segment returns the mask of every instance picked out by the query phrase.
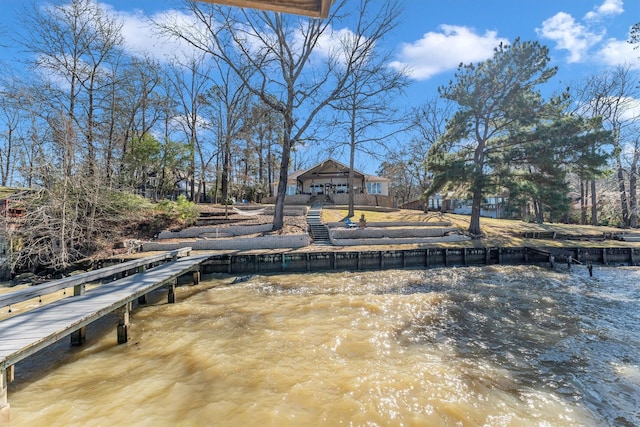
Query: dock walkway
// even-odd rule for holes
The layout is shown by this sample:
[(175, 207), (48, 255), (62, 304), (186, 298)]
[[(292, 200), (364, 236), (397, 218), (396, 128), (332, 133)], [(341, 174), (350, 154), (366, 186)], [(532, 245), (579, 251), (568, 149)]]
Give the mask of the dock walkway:
[(160, 287), (167, 286), (169, 290), (168, 295), (169, 302), (175, 302), (175, 288), (178, 278), (190, 272), (199, 273), (201, 263), (207, 259), (210, 255), (199, 255), (181, 258), (146, 271), (137, 273), (97, 287), (82, 294), (68, 297), (10, 317), (0, 322), (0, 425), (8, 419), (9, 405), (7, 395), (7, 384), (13, 380), (13, 367), (16, 363), (68, 335), (72, 335), (72, 344), (79, 345), (85, 341), (84, 328), (90, 323), (112, 312), (119, 312), (120, 318), (117, 332), (119, 344), (127, 341), (127, 331), (129, 324), (129, 314), (133, 301)]

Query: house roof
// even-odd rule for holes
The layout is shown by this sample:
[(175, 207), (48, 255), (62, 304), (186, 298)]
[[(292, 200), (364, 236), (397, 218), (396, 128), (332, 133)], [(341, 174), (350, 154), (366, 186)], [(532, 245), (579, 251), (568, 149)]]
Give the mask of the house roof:
[[(349, 171), (349, 167), (334, 159), (329, 158), (307, 169), (295, 171), (289, 174), (289, 182), (293, 182), (300, 180), (325, 178), (347, 178)], [(369, 182), (380, 182), (389, 181), (389, 179), (372, 175), (368, 175), (354, 169), (354, 178), (359, 179), (364, 179)]]
[(205, 2), (258, 9), (265, 10), (303, 15), (318, 18), (324, 18), (328, 17), (330, 8), (334, 0), (199, 0)]

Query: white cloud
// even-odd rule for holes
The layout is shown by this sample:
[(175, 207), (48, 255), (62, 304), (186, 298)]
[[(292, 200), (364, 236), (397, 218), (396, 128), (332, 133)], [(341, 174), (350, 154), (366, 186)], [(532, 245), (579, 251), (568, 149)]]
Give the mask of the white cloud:
[(605, 16), (618, 15), (624, 12), (623, 4), (623, 0), (605, 0), (602, 4), (586, 14), (584, 19), (591, 20), (596, 20), (601, 18)]
[(590, 31), (584, 26), (574, 20), (572, 16), (564, 12), (560, 12), (543, 22), (542, 27), (536, 30), (541, 37), (555, 41), (557, 49), (569, 50), (569, 54), (568, 63), (578, 62), (582, 60), (590, 48), (602, 40), (603, 35), (594, 33)]
[(319, 39), (313, 54), (325, 59), (338, 55), (340, 58), (339, 63), (345, 63), (346, 59), (344, 56), (344, 46), (349, 44), (355, 37), (355, 33), (347, 28), (336, 30), (330, 27), (329, 31), (323, 32)]
[(119, 11), (107, 4), (100, 5), (123, 24), (122, 31), (126, 49), (136, 55), (148, 55), (157, 60), (163, 62), (180, 54), (189, 57), (196, 53), (194, 48), (185, 42), (159, 35), (152, 23), (153, 21), (167, 23), (189, 29), (195, 34), (199, 26), (194, 17), (176, 10), (168, 10), (149, 17), (139, 10), (131, 12)]
[(608, 39), (598, 53), (597, 58), (607, 65), (612, 66), (627, 65), (634, 69), (640, 70), (640, 50), (634, 50), (632, 45), (628, 42), (615, 39)]
[(421, 39), (411, 43), (407, 43), (403, 45), (397, 61), (393, 61), (390, 65), (399, 70), (409, 69), (409, 76), (417, 80), (426, 80), (437, 74), (457, 68), (460, 63), (480, 62), (491, 57), (495, 48), (501, 43), (510, 43), (507, 39), (498, 37), (496, 31), (487, 31), (482, 35), (477, 35), (472, 29), (462, 26), (440, 25), (440, 32), (427, 32)]
[(636, 122), (640, 117), (640, 99), (626, 97), (623, 101), (623, 110), (621, 116), (622, 120), (632, 122)]

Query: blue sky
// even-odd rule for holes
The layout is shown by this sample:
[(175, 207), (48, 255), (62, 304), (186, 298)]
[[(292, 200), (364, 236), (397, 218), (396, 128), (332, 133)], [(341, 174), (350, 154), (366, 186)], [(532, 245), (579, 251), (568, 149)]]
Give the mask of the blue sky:
[[(459, 63), (479, 62), (491, 56), (493, 48), (500, 42), (510, 42), (519, 37), (524, 40), (536, 40), (550, 47), (552, 65), (559, 66), (559, 73), (548, 89), (550, 93), (603, 68), (627, 64), (640, 70), (640, 50), (633, 51), (627, 41), (630, 26), (640, 20), (640, 0), (405, 0), (401, 24), (384, 43), (394, 54), (394, 64), (411, 67), (411, 82), (404, 105), (417, 106), (436, 95), (438, 87), (452, 79)], [(175, 48), (168, 43), (155, 39), (147, 27), (147, 18), (183, 7), (180, 0), (100, 0), (124, 21), (124, 35), (130, 47), (136, 50), (147, 50), (159, 56)], [(21, 30), (16, 20), (17, 11), (31, 2), (26, 0), (0, 0), (0, 59), (6, 62), (15, 61), (19, 56), (9, 36)]]

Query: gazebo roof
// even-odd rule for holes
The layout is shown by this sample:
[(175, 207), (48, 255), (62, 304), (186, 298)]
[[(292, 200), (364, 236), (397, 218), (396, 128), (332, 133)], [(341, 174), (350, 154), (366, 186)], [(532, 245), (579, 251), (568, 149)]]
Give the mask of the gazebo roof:
[(205, 2), (214, 3), (265, 10), (303, 15), (318, 18), (324, 18), (328, 17), (330, 8), (334, 0), (199, 0)]

